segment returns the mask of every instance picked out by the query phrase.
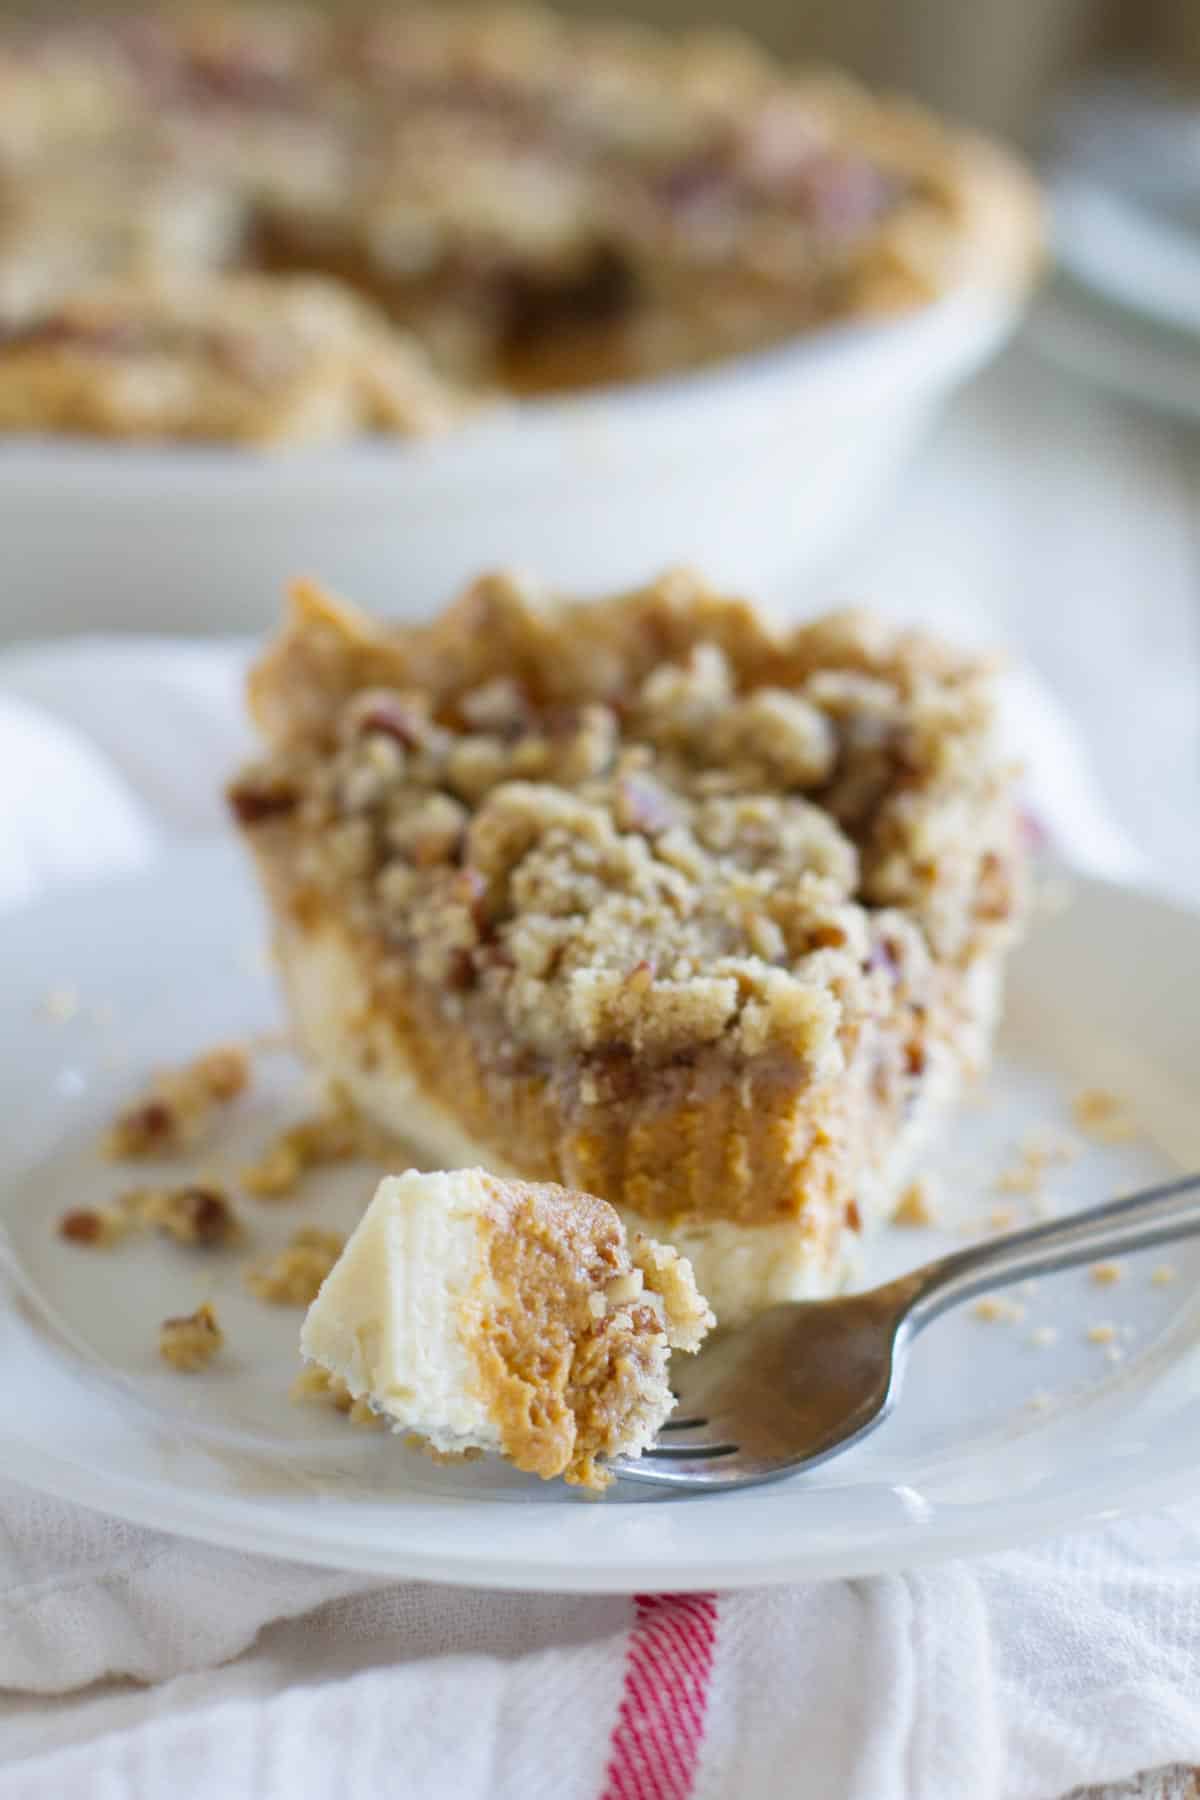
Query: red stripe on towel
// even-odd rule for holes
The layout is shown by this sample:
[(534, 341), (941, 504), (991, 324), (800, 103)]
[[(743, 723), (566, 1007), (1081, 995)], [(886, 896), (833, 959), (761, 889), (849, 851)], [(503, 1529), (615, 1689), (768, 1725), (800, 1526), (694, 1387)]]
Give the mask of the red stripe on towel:
[(624, 1684), (611, 1743), (607, 1777), (601, 1800), (687, 1800), (692, 1792), (703, 1736), (717, 1631), (717, 1598), (713, 1594), (635, 1597), (635, 1621), (627, 1649)]

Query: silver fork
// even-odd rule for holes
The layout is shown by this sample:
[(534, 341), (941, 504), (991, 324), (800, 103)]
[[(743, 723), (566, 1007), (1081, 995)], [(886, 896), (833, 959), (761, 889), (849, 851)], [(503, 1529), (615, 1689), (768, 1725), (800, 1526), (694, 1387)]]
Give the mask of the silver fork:
[(640, 1459), (615, 1459), (610, 1467), (624, 1479), (695, 1491), (720, 1491), (759, 1483), (815, 1466), (858, 1441), (884, 1421), (898, 1397), (908, 1352), (918, 1333), (945, 1309), (994, 1288), (1085, 1263), (1173, 1242), (1200, 1232), (1200, 1175), (1194, 1174), (1085, 1211), (954, 1252), (873, 1290), (827, 1299), (774, 1306), (737, 1331), (719, 1336), (695, 1357), (673, 1359), (678, 1406), (654, 1445)]

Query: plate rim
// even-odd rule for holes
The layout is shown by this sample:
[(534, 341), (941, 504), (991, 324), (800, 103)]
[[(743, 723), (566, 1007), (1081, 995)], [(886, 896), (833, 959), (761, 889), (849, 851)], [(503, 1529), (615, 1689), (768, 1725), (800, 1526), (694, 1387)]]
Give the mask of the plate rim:
[[(1080, 1510), (1066, 1494), (1056, 1506), (1043, 1505), (1016, 1526), (997, 1524), (993, 1530), (976, 1526), (940, 1532), (935, 1539), (917, 1537), (887, 1558), (864, 1556), (853, 1550), (831, 1551), (816, 1570), (811, 1557), (778, 1555), (756, 1562), (708, 1557), (703, 1566), (687, 1564), (665, 1573), (636, 1564), (583, 1565), (564, 1575), (532, 1559), (474, 1552), (456, 1556), (410, 1548), (340, 1545), (293, 1537), (282, 1547), (267, 1536), (277, 1517), (269, 1508), (220, 1496), (193, 1508), (197, 1495), (187, 1496), (181, 1512), (197, 1515), (168, 1526), (148, 1495), (145, 1505), (139, 1497), (146, 1484), (109, 1479), (108, 1472), (86, 1469), (97, 1503), (80, 1501), (78, 1490), (58, 1473), (78, 1466), (35, 1447), (32, 1460), (42, 1479), (34, 1490), (67, 1503), (107, 1511), (126, 1522), (209, 1546), (323, 1569), (497, 1591), (596, 1594), (735, 1592), (799, 1582), (864, 1578), (1019, 1549), (1064, 1530), (1079, 1531), (1125, 1517), (1152, 1503), (1155, 1508), (1200, 1495), (1200, 1467), (1184, 1468), (1168, 1479), (1160, 1475), (1132, 1482), (1119, 1496)], [(245, 1529), (223, 1522), (217, 1513), (243, 1514)], [(714, 1497), (698, 1496), (674, 1504), (709, 1505)], [(0, 1445), (15, 1441), (2, 1434)]]

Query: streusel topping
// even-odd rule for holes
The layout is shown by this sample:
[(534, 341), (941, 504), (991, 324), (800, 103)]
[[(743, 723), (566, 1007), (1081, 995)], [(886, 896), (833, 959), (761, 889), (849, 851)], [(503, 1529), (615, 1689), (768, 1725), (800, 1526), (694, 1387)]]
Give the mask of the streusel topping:
[[(1027, 285), (1038, 232), (1033, 184), (1000, 153), (894, 101), (878, 101), (842, 77), (780, 66), (735, 34), (700, 31), (674, 36), (614, 22), (570, 20), (536, 9), (420, 4), (383, 7), (153, 6), (90, 20), (54, 15), (0, 28), (0, 321), (50, 323), (94, 280), (200, 276), (219, 299), (237, 271), (270, 288), (287, 276), (321, 276), (382, 306), (387, 316), (370, 356), (384, 362), (391, 327), (413, 334), (430, 358), (397, 381), (404, 403), (344, 413), (340, 430), (432, 430), (460, 418), (461, 387), (537, 392), (641, 377), (759, 348), (836, 318), (896, 313), (964, 282), (1000, 290)], [(82, 419), (40, 387), (29, 403), (0, 417), (4, 429), (89, 429), (134, 436), (140, 419), (110, 402)], [(200, 434), (172, 414), (163, 432), (265, 441), (222, 410)], [(414, 364), (413, 347), (397, 334), (393, 355)], [(0, 362), (0, 388), (25, 374)]]
[(818, 1077), (839, 1066), (842, 1027), (904, 963), (971, 956), (1012, 914), (1010, 774), (992, 752), (986, 671), (924, 639), (899, 635), (860, 615), (840, 615), (774, 638), (749, 610), (679, 574), (635, 595), (567, 610), (504, 578), (480, 584), (442, 622), (387, 637), (303, 594), (296, 628), (255, 678), (259, 714), (280, 748), (234, 786), (232, 804), (244, 824), (288, 832), (298, 881), (399, 955), (453, 1007), (486, 1005), (521, 1050), (549, 1058), (567, 1047), (585, 1057), (626, 1049), (657, 1061), (715, 1045), (742, 1059), (773, 1051), (806, 1061)]

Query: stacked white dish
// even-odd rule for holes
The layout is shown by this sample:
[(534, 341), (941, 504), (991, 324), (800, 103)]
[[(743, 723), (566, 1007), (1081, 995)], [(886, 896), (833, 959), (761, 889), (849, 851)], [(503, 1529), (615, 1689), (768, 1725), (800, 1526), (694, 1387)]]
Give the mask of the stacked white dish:
[(1054, 169), (1051, 186), (1057, 277), (1035, 312), (1031, 334), (1038, 347), (1072, 371), (1141, 403), (1193, 420), (1200, 420), (1200, 97), (1180, 93), (1151, 78), (1132, 76), (1104, 78), (1074, 92), (1059, 108), (1055, 122)]

